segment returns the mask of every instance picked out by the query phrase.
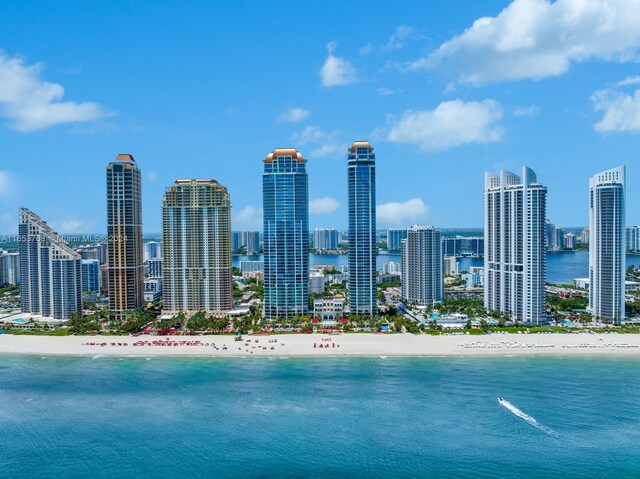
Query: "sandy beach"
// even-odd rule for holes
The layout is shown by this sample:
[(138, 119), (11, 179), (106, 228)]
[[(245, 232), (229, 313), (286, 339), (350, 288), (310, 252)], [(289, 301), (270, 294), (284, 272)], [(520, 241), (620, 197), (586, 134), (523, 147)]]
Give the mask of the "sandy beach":
[(75, 336), (61, 337), (0, 334), (0, 354), (57, 355), (174, 356), (245, 357), (249, 356), (294, 357), (348, 356), (355, 357), (392, 356), (493, 356), (516, 355), (611, 355), (640, 356), (640, 335), (624, 334), (495, 334), (478, 336), (466, 335), (446, 335), (440, 336), (401, 334), (346, 334), (342, 335), (298, 334), (262, 336), (245, 335), (241, 342), (230, 336)]

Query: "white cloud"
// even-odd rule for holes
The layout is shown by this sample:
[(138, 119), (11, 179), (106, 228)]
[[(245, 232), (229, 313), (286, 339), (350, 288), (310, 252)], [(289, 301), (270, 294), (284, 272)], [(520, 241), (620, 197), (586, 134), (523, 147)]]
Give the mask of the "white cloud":
[(379, 87), (377, 90), (378, 94), (382, 96), (386, 96), (393, 95), (399, 93), (400, 93), (404, 90), (398, 89), (393, 89), (386, 87)]
[(277, 121), (284, 122), (298, 122), (306, 119), (310, 116), (311, 112), (305, 109), (296, 107), (297, 108), (291, 108), (280, 114)]
[(234, 229), (238, 229), (261, 230), (263, 226), (263, 209), (253, 206), (247, 206), (236, 214), (233, 223)]
[(397, 49), (402, 48), (404, 40), (411, 38), (415, 36), (413, 28), (405, 25), (401, 25), (396, 28), (395, 32), (391, 36), (387, 44), (382, 47), (382, 51), (391, 51)]
[(499, 141), (503, 137), (504, 129), (497, 123), (502, 117), (502, 110), (499, 104), (492, 100), (486, 100), (479, 102), (465, 102), (461, 100), (441, 102), (434, 110), (409, 110), (399, 119), (390, 118), (392, 124), (387, 135), (387, 140), (391, 142), (417, 144), (425, 151), (439, 151), (458, 146), (471, 143), (490, 143)]
[(302, 131), (296, 132), (291, 136), (291, 140), (298, 145), (305, 145), (310, 143), (314, 143), (322, 140), (328, 137), (328, 133), (324, 132), (320, 127), (316, 126), (307, 126)]
[(628, 94), (612, 89), (606, 89), (604, 90), (596, 91), (591, 98), (594, 104), (595, 111), (600, 111), (604, 112), (601, 120), (594, 125), (594, 129), (599, 132), (640, 132), (640, 89), (636, 90), (634, 94)]
[(615, 86), (618, 87), (623, 87), (638, 84), (640, 83), (640, 75), (638, 75), (634, 76), (628, 77), (621, 81), (616, 83)]
[(421, 198), (414, 198), (403, 202), (390, 202), (377, 206), (376, 212), (377, 220), (379, 226), (413, 225), (426, 218), (429, 208)]
[(157, 180), (157, 173), (153, 171), (150, 171), (147, 175), (147, 180), (151, 182), (153, 182)]
[(341, 154), (345, 157), (348, 146), (347, 144), (333, 143), (326, 143), (311, 151), (311, 158), (319, 158), (328, 156), (332, 155)]
[(44, 68), (43, 64), (27, 65), (24, 59), (19, 57), (9, 57), (0, 51), (0, 115), (8, 119), (12, 128), (22, 132), (31, 132), (66, 123), (87, 122), (96, 120), (110, 115), (102, 106), (93, 102), (78, 103), (70, 101), (61, 101), (64, 95), (64, 89), (60, 84), (45, 82), (39, 78), (41, 72)]
[(531, 105), (528, 107), (521, 107), (515, 108), (512, 112), (514, 116), (519, 117), (527, 117), (531, 118), (536, 116), (540, 113), (540, 108), (536, 105)]
[(371, 42), (368, 42), (366, 45), (360, 48), (359, 53), (360, 56), (367, 56), (373, 49)]
[(326, 132), (319, 127), (314, 125), (305, 127), (303, 130), (294, 133), (291, 137), (292, 142), (297, 146), (312, 145), (316, 145), (309, 155), (312, 158), (319, 158), (346, 151), (347, 145), (339, 141), (337, 132)]
[(339, 208), (340, 204), (338, 201), (331, 197), (325, 196), (326, 197), (315, 199), (310, 201), (309, 206), (309, 210), (311, 214), (322, 215), (328, 215), (333, 213)]
[(595, 59), (621, 62), (638, 59), (638, 49), (640, 45), (640, 0), (558, 0), (552, 3), (548, 0), (515, 0), (495, 17), (479, 18), (461, 34), (446, 42), (428, 56), (415, 61), (408, 66), (412, 69), (439, 68), (456, 76), (460, 82), (476, 85), (494, 82), (527, 79), (540, 79), (564, 74), (575, 63)]
[(333, 51), (338, 47), (338, 43), (334, 41), (327, 44), (328, 55), (319, 73), (321, 78), (322, 85), (326, 87), (331, 87), (351, 84), (358, 81), (358, 76), (357, 71), (350, 62), (341, 57), (333, 55)]

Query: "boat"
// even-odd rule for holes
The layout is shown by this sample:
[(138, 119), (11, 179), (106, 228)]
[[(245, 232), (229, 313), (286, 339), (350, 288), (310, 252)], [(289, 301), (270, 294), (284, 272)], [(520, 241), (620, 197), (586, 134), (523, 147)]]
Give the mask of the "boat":
[(503, 403), (505, 401), (503, 397), (498, 397), (498, 399), (499, 403)]

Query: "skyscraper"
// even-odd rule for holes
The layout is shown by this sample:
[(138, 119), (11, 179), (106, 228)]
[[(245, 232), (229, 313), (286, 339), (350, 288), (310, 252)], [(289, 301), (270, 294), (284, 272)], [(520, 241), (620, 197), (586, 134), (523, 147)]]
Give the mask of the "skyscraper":
[(414, 303), (421, 306), (433, 306), (443, 301), (443, 260), (441, 235), (440, 230), (429, 226), (414, 226), (408, 229), (406, 239), (402, 239), (402, 252), (401, 283), (402, 299), (407, 302)]
[(356, 141), (348, 151), (348, 195), (349, 217), (349, 301), (351, 314), (373, 316), (377, 315), (376, 264), (376, 206), (375, 155), (369, 143), (365, 141)]
[(522, 178), (502, 169), (499, 175), (485, 173), (485, 216), (484, 220), (485, 238), (485, 307), (489, 310), (509, 314), (515, 319), (525, 322), (539, 324), (546, 321), (546, 295), (545, 288), (547, 259), (545, 243), (546, 231), (546, 187), (538, 183), (535, 171), (523, 166)]
[(276, 149), (264, 159), (263, 187), (264, 259), (264, 313), (267, 320), (271, 320), (305, 314), (308, 310), (308, 297), (309, 275), (308, 179), (306, 169), (306, 163), (301, 154), (294, 149)]
[(401, 241), (407, 237), (407, 229), (387, 229), (387, 249), (391, 251), (400, 251), (402, 246)]
[(631, 226), (626, 228), (626, 250), (632, 252), (640, 252), (640, 226)]
[(107, 233), (108, 237), (107, 258), (109, 273), (109, 309), (118, 317), (125, 317), (126, 313), (138, 309), (144, 305), (142, 229), (141, 188), (141, 174), (132, 155), (128, 154), (119, 154), (114, 161), (108, 164), (106, 169), (107, 191)]
[(2, 252), (0, 255), (0, 286), (7, 284), (10, 285), (16, 285), (20, 284), (20, 276), (19, 253), (14, 253)]
[(21, 302), (22, 312), (34, 314), (58, 320), (67, 320), (72, 314), (82, 312), (82, 289), (81, 256), (75, 251), (50, 227), (38, 216), (26, 208), (20, 208), (19, 213), (19, 234), (21, 290)]
[(153, 259), (162, 258), (162, 246), (160, 242), (154, 241), (150, 241), (143, 244), (143, 256), (144, 262), (148, 262)]
[(595, 318), (608, 323), (620, 324), (625, 317), (625, 276), (626, 272), (625, 241), (625, 198), (626, 174), (624, 165), (598, 173), (590, 179), (589, 216), (589, 231), (590, 235), (589, 246), (589, 309)]
[(255, 255), (259, 254), (260, 250), (260, 237), (258, 231), (243, 231), (242, 234), (242, 245), (245, 247), (247, 255)]
[(82, 275), (82, 292), (91, 292), (96, 293), (100, 292), (99, 269), (100, 264), (98, 259), (82, 259), (81, 263)]
[(328, 228), (316, 228), (313, 233), (313, 245), (316, 250), (336, 250), (339, 246), (339, 234), (337, 230)]
[(163, 258), (162, 262), (164, 311), (169, 313), (206, 311), (215, 314), (222, 314), (232, 309), (232, 280), (230, 199), (226, 188), (213, 179), (192, 180), (177, 180), (174, 185), (167, 188), (163, 200), (162, 232), (163, 238)]

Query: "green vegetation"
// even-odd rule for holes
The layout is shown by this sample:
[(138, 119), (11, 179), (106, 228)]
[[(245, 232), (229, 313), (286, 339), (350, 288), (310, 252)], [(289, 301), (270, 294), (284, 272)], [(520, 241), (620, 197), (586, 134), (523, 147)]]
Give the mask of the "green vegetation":
[(586, 309), (588, 305), (588, 298), (584, 297), (563, 298), (559, 296), (555, 295), (549, 295), (547, 299), (547, 305), (550, 310), (554, 312), (557, 311), (565, 311), (572, 310), (570, 311), (581, 310)]
[(487, 315), (483, 300), (470, 298), (449, 298), (445, 297), (444, 303), (438, 307), (440, 314), (462, 313), (470, 317), (478, 317)]

